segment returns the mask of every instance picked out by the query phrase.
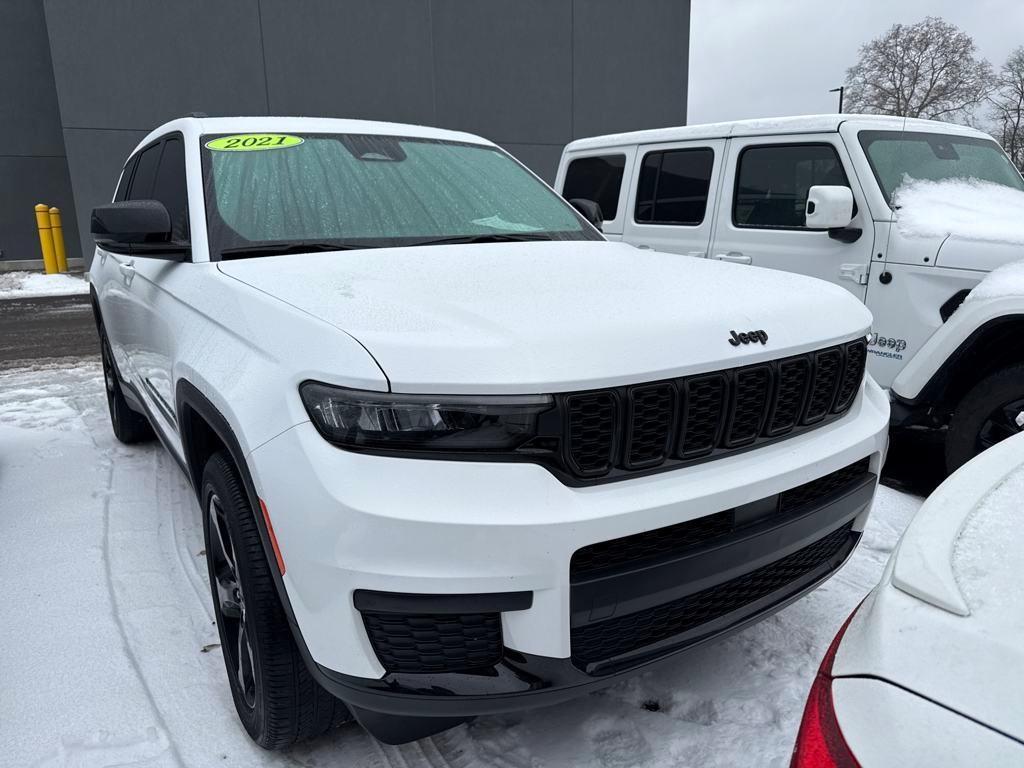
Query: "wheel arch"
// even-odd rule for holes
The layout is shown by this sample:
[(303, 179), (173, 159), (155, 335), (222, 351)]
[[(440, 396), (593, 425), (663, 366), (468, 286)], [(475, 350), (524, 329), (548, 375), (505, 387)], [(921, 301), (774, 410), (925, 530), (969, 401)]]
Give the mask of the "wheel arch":
[(986, 377), (1010, 365), (1024, 362), (1024, 312), (995, 317), (980, 325), (943, 361), (914, 398), (900, 398), (908, 405), (929, 406), (935, 414), (942, 414), (942, 420), (947, 421), (951, 411), (973, 386)]
[(225, 450), (240, 476), (245, 494), (253, 511), (264, 554), (269, 564), (275, 588), (284, 610), (302, 660), (310, 674), (322, 685), (328, 681), (310, 654), (299, 627), (284, 584), (283, 575), (276, 565), (276, 557), (270, 533), (261, 510), (261, 503), (244, 453), (231, 425), (216, 406), (196, 386), (186, 379), (179, 379), (176, 388), (176, 405), (180, 437), (185, 458), (186, 470), (201, 509), (203, 508), (202, 489), (202, 475), (206, 462), (218, 450)]

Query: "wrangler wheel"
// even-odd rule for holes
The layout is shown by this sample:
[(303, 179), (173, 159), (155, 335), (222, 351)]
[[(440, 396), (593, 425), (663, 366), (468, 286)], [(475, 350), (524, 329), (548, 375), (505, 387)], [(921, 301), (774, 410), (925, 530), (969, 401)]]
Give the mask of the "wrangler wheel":
[(975, 456), (998, 442), (1024, 431), (1024, 363), (1005, 368), (990, 375), (978, 383), (968, 392), (957, 406), (950, 422), (945, 447), (947, 471), (951, 473)]

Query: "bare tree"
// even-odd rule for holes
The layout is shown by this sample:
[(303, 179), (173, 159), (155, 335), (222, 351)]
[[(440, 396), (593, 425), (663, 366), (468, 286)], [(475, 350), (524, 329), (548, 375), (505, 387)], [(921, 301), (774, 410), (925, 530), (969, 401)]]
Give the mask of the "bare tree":
[(995, 122), (994, 133), (1013, 162), (1019, 168), (1024, 168), (1024, 47), (1018, 47), (1008, 58), (999, 71), (994, 92), (990, 98), (990, 114)]
[(913, 25), (896, 24), (882, 36), (861, 46), (859, 62), (847, 71), (846, 87), (848, 111), (940, 119), (970, 121), (975, 109), (991, 89), (993, 76), (990, 63), (976, 56), (976, 44), (967, 33), (937, 17), (929, 17)]

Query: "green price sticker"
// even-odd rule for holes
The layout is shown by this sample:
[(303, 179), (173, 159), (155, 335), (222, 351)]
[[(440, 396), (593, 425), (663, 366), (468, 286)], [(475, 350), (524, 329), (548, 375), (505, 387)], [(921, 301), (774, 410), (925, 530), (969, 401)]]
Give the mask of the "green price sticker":
[(296, 146), (303, 143), (304, 139), (298, 136), (279, 134), (241, 134), (217, 138), (207, 142), (204, 146), (210, 150), (221, 151), (254, 151), (286, 148)]

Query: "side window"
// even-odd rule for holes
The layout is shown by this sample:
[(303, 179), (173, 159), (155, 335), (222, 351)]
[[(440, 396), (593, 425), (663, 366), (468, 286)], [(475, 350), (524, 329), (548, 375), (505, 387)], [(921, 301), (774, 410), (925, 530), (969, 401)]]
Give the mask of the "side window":
[(640, 171), (634, 217), (638, 223), (696, 226), (704, 222), (714, 161), (714, 151), (710, 148), (693, 148), (650, 152), (644, 156)]
[(140, 153), (126, 199), (136, 200), (141, 199), (151, 199), (152, 192), (162, 147), (162, 143), (157, 143)]
[(131, 180), (137, 158), (133, 156), (126, 162), (115, 193), (114, 202), (120, 202), (126, 200), (128, 186)]
[(172, 240), (187, 240), (189, 236), (184, 145), (180, 138), (172, 137), (165, 142), (151, 196), (164, 204), (168, 211), (172, 227)]
[(739, 159), (733, 205), (733, 224), (738, 227), (803, 229), (808, 188), (815, 185), (850, 186), (836, 149), (830, 144), (751, 146), (743, 150)]
[(610, 155), (581, 158), (571, 161), (566, 172), (562, 193), (563, 199), (583, 198), (591, 200), (599, 204), (605, 220), (615, 219), (618, 207), (620, 190), (625, 166), (625, 154)]

